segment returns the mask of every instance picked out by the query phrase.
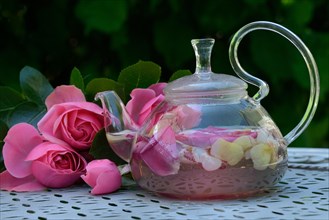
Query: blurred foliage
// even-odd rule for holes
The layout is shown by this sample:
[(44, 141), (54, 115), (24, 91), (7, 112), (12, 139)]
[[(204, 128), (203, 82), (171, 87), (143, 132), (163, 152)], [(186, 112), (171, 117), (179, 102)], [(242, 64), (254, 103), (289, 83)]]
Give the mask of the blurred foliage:
[[(212, 59), (212, 68), (214, 72), (220, 72), (234, 75), (228, 59), (228, 49), (231, 37), (242, 26), (255, 20), (266, 20), (276, 22), (290, 29), (302, 39), (312, 52), (318, 65), (321, 81), (321, 94), (317, 112), (309, 127), (291, 146), (318, 147), (329, 147), (329, 106), (326, 102), (329, 98), (329, 0), (214, 0), (208, 1), (186, 0), (147, 0), (143, 1), (131, 0), (68, 0), (1, 0), (0, 5), (0, 86), (14, 95), (21, 90), (19, 75), (21, 69), (27, 65), (38, 69), (50, 82), (53, 87), (71, 82), (81, 87), (96, 78), (106, 78), (113, 83), (117, 81), (121, 70), (141, 60), (152, 61), (161, 67), (161, 81), (168, 81), (175, 71), (182, 69), (194, 72), (195, 64), (194, 53), (190, 43), (190, 39), (209, 37), (216, 38)], [(240, 61), (247, 71), (268, 82), (271, 90), (269, 95), (262, 103), (279, 126), (283, 134), (288, 133), (301, 119), (308, 103), (309, 83), (307, 68), (300, 54), (287, 40), (271, 32), (258, 31), (249, 34), (240, 46)], [(85, 89), (94, 92), (100, 80), (92, 83)], [(257, 89), (250, 85), (249, 94), (253, 95)], [(78, 72), (70, 71), (76, 66), (81, 72), (83, 81)], [(33, 103), (21, 107), (33, 109)], [(186, 73), (177, 72), (173, 78)], [(5, 102), (5, 97), (2, 97), (0, 102)], [(23, 97), (16, 96), (18, 101)]]

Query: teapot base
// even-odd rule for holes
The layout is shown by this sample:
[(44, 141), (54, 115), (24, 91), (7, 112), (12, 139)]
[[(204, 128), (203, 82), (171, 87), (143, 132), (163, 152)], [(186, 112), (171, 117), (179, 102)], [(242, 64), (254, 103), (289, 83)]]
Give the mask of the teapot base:
[(194, 164), (187, 164), (181, 163), (180, 169), (177, 174), (165, 176), (159, 176), (153, 173), (145, 164), (141, 163), (139, 165), (140, 174), (133, 173), (133, 176), (139, 186), (149, 191), (168, 197), (183, 200), (199, 200), (222, 199), (229, 199), (244, 198), (264, 193), (265, 190), (279, 182), (287, 170), (287, 160), (283, 160), (274, 168), (268, 168), (264, 170), (257, 170), (250, 166), (228, 167), (212, 171), (207, 171), (202, 168), (202, 166)]
[(259, 189), (261, 190), (256, 190), (248, 192), (233, 194), (212, 195), (176, 195), (164, 193), (161, 193), (157, 192), (158, 195), (173, 199), (182, 200), (192, 200), (196, 201), (201, 200), (199, 201), (210, 200), (229, 200), (246, 198), (258, 195), (264, 194), (264, 191), (266, 191), (266, 189)]

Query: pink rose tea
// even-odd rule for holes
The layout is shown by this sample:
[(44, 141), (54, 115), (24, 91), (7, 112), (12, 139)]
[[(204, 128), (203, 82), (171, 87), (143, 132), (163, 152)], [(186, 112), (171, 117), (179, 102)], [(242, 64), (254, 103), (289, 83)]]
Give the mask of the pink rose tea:
[[(130, 163), (133, 177), (142, 188), (168, 196), (183, 199), (204, 199), (244, 197), (263, 190), (272, 186), (281, 179), (287, 168), (286, 146), (278, 142), (274, 135), (259, 129), (249, 127), (231, 129), (212, 127), (211, 126), (203, 129), (193, 129), (175, 133), (168, 127), (162, 130), (156, 130), (151, 137), (141, 136), (137, 136), (129, 140), (134, 142), (131, 156), (126, 157), (131, 158)], [(122, 135), (120, 140), (124, 140), (124, 135)], [(113, 138), (109, 138), (112, 143), (113, 148)], [(117, 150), (122, 145), (119, 144)], [(131, 151), (127, 149), (127, 154)]]

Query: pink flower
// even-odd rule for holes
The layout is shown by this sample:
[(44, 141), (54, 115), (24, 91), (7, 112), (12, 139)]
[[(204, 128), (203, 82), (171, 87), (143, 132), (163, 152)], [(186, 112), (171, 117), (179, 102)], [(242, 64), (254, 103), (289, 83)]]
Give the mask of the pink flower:
[(139, 126), (143, 125), (145, 121), (148, 117), (154, 108), (155, 108), (164, 100), (163, 91), (164, 87), (168, 84), (164, 83), (156, 83), (145, 89), (141, 89), (139, 88), (133, 90), (130, 95), (131, 96), (131, 100), (127, 103), (126, 107), (127, 111), (131, 116), (133, 121)]
[(67, 147), (52, 143), (48, 142), (45, 142), (35, 147), (26, 158), (27, 161), (32, 161), (32, 175), (42, 184), (48, 187), (54, 188), (58, 188), (67, 187), (75, 183), (85, 171), (87, 163), (83, 157), (79, 154), (73, 150)]
[(67, 144), (76, 149), (81, 150), (89, 149), (96, 133), (104, 127), (103, 123), (102, 108), (93, 103), (85, 101), (83, 94), (80, 90), (73, 86), (59, 86), (47, 97), (46, 102), (48, 111), (44, 117), (39, 121), (38, 126), (40, 131), (46, 139), (54, 143), (58, 143), (61, 145), (67, 145)]
[(37, 130), (31, 125), (26, 123), (20, 123), (11, 127), (4, 139), (3, 153), (4, 163), (6, 168), (11, 175), (17, 178), (22, 178), (26, 177), (31, 174), (31, 161), (26, 161), (26, 158), (31, 151), (38, 145), (42, 143), (44, 140)]
[[(174, 174), (178, 172), (180, 164), (179, 161), (179, 152), (177, 147), (175, 138), (175, 134), (173, 129), (169, 126), (163, 128), (154, 134), (148, 142), (141, 140), (141, 142), (137, 143), (139, 154), (140, 158), (144, 161), (153, 172), (158, 175), (163, 176)], [(143, 146), (141, 145), (146, 144)]]
[(26, 157), (34, 147), (42, 143), (43, 139), (35, 128), (31, 125), (24, 123), (19, 123), (10, 128), (4, 140), (3, 153), (4, 163), (7, 170), (0, 174), (0, 189), (4, 190), (25, 191), (38, 191), (46, 188), (41, 184), (33, 177), (31, 167), (32, 161), (26, 161)]
[(47, 187), (52, 187), (56, 188), (69, 186), (78, 180), (80, 176), (85, 170), (86, 162), (83, 157), (70, 148), (47, 142), (44, 142), (43, 138), (33, 126), (26, 123), (15, 124), (9, 131), (4, 140), (3, 154), (5, 165), (7, 170), (0, 174), (1, 178), (0, 189), (22, 191), (32, 191), (41, 190)]
[(81, 91), (81, 90), (71, 85), (63, 85), (55, 88), (55, 90), (46, 98), (45, 103), (47, 107), (48, 111), (53, 105), (67, 102), (86, 102), (85, 96), (84, 95)]
[(120, 172), (116, 166), (112, 161), (105, 159), (101, 159), (103, 160), (96, 160), (92, 161), (87, 165), (86, 170), (87, 170), (86, 174), (81, 176), (81, 177), (87, 184), (93, 188), (90, 194), (97, 195), (110, 193), (114, 191), (115, 191), (120, 188), (121, 184), (121, 176)]

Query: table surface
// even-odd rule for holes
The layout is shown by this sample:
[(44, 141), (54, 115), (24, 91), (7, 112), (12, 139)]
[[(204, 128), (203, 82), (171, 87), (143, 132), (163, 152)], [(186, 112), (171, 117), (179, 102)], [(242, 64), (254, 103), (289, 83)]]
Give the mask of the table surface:
[(184, 201), (165, 198), (141, 189), (134, 184), (111, 194), (100, 196), (91, 196), (89, 186), (75, 186), (63, 189), (50, 189), (46, 191), (21, 193), (0, 191), (0, 219), (117, 219), (304, 219), (329, 219), (329, 149), (288, 148), (289, 168), (282, 180), (277, 184), (260, 195), (242, 199), (197, 201)]

